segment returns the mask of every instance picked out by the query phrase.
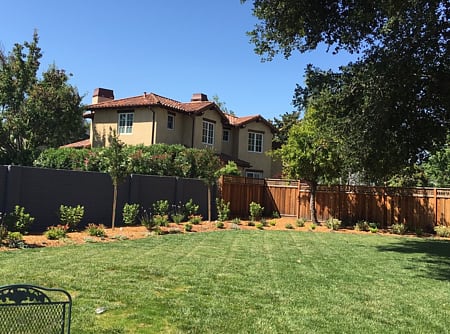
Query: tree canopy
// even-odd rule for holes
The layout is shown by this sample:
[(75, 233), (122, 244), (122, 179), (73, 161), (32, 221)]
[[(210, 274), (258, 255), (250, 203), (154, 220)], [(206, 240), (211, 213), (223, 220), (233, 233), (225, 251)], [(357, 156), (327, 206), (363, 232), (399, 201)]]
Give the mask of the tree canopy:
[(305, 87), (298, 86), (295, 93), (296, 106), (304, 110), (310, 105), (319, 104), (323, 119), (332, 119), (334, 122), (327, 121), (336, 135), (345, 137), (346, 164), (355, 172), (363, 172), (371, 182), (382, 182), (405, 167), (424, 160), (444, 143), (450, 118), (450, 54), (448, 41), (450, 36), (450, 5), (449, 1), (427, 0), (386, 1), (370, 2), (359, 0), (350, 2), (339, 0), (306, 1), (274, 0), (253, 0), (253, 14), (261, 20), (250, 34), (257, 53), (269, 60), (279, 53), (289, 58), (293, 51), (305, 52), (314, 49), (320, 44), (325, 44), (335, 52), (345, 51), (361, 53), (358, 60), (341, 67), (339, 72), (326, 71), (309, 66), (306, 71)]
[(76, 88), (68, 84), (69, 76), (62, 70), (53, 65), (38, 78), (38, 71), (40, 66), (41, 50), (38, 45), (38, 35), (35, 31), (32, 41), (14, 45), (12, 52), (7, 55), (0, 51), (0, 163), (8, 163), (30, 165), (35, 158), (43, 148), (59, 146), (83, 138), (86, 129), (83, 124), (81, 98)]

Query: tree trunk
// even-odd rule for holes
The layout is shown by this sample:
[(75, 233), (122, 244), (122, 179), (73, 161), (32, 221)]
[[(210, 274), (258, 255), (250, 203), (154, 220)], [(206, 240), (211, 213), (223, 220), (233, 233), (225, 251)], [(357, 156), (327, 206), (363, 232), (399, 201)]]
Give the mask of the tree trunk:
[(316, 198), (317, 182), (313, 181), (311, 182), (309, 182), (310, 190), (310, 205), (311, 219), (312, 223), (317, 224), (318, 224), (316, 206)]
[(212, 187), (209, 183), (208, 185), (208, 191), (207, 193), (208, 197), (207, 202), (208, 200), (208, 220), (210, 223), (211, 219), (211, 189)]
[(113, 184), (113, 198), (112, 215), (112, 222), (111, 226), (114, 231), (115, 225), (116, 212), (117, 200), (117, 190), (118, 186), (117, 184)]

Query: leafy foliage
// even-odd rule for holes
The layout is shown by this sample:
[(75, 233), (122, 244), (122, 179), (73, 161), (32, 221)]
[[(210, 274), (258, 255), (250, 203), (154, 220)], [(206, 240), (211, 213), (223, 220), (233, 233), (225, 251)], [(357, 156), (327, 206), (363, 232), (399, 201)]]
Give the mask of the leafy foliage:
[(450, 2), (442, 0), (419, 0), (370, 2), (359, 0), (350, 2), (329, 0), (319, 2), (278, 0), (255, 0), (253, 4), (253, 14), (261, 20), (249, 34), (257, 52), (270, 61), (277, 53), (283, 53), (287, 59), (295, 51), (304, 52), (315, 49), (322, 43), (338, 52), (342, 50), (360, 53), (358, 60), (340, 68), (340, 72), (324, 71), (311, 66), (307, 66), (305, 87), (298, 86), (294, 98), (294, 104), (301, 110), (319, 106), (322, 117), (336, 136), (342, 138), (346, 173), (362, 173), (367, 181), (378, 183), (386, 182), (405, 167), (422, 162), (444, 143), (450, 119), (450, 62), (450, 52), (448, 40), (448, 24), (450, 17)]
[(57, 240), (65, 238), (67, 235), (68, 226), (66, 225), (59, 225), (55, 226), (50, 226), (48, 227), (46, 233), (45, 231), (45, 236), (50, 240)]
[(67, 226), (70, 230), (74, 230), (80, 223), (84, 215), (84, 206), (78, 205), (75, 207), (61, 205), (59, 209), (59, 216), (61, 224)]
[(4, 219), (5, 224), (9, 232), (19, 232), (23, 234), (27, 233), (32, 223), (34, 222), (35, 218), (30, 215), (30, 214), (25, 212), (25, 208), (18, 205), (16, 205), (13, 212), (9, 213)]
[(224, 199), (220, 198), (216, 198), (216, 205), (218, 218), (217, 219), (222, 222), (227, 220), (229, 218), (230, 210), (230, 202), (225, 202)]
[(127, 225), (132, 225), (136, 223), (139, 213), (140, 209), (140, 205), (138, 204), (133, 204), (125, 203), (122, 214), (123, 214), (123, 222)]
[(259, 221), (261, 218), (262, 217), (264, 208), (258, 203), (252, 201), (249, 205), (250, 219), (253, 221)]
[(31, 42), (26, 42), (22, 45), (17, 43), (10, 54), (6, 55), (0, 49), (0, 163), (30, 165), (43, 147), (56, 147), (84, 137), (86, 129), (83, 124), (81, 98), (76, 88), (68, 84), (69, 77), (64, 70), (59, 70), (54, 65), (42, 74), (42, 80), (37, 75), (42, 55), (38, 42), (39, 38), (36, 31)]

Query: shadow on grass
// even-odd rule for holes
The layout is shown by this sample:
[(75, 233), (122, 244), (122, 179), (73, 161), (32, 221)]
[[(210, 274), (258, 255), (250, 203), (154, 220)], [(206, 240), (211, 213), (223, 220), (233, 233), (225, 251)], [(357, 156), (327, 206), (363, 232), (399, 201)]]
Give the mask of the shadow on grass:
[(377, 249), (384, 252), (396, 252), (406, 254), (421, 254), (424, 256), (418, 256), (411, 259), (412, 263), (407, 269), (416, 270), (418, 275), (425, 275), (434, 279), (443, 280), (450, 280), (450, 240), (440, 240), (432, 239), (428, 240), (420, 239), (409, 239), (405, 238), (397, 243), (383, 246), (378, 246)]

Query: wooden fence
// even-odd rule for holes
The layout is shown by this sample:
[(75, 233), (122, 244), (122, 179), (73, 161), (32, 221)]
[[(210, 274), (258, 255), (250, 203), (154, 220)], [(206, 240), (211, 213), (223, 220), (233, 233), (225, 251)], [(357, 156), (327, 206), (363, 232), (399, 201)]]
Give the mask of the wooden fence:
[[(404, 188), (337, 185), (338, 186), (318, 186), (316, 198), (316, 207), (319, 220), (324, 221), (331, 217), (337, 218), (349, 223), (363, 220), (380, 223), (383, 228), (396, 223), (403, 223), (412, 229), (421, 228), (427, 231), (437, 224), (450, 225), (450, 189), (422, 188)], [(284, 216), (310, 219), (309, 200), (310, 190), (307, 184), (292, 180), (266, 179), (256, 179), (226, 176), (221, 179), (220, 189), (223, 200), (230, 202), (230, 209), (233, 216), (244, 218), (249, 216), (249, 204), (253, 201), (258, 203), (265, 208), (265, 213), (268, 217), (275, 211)]]

